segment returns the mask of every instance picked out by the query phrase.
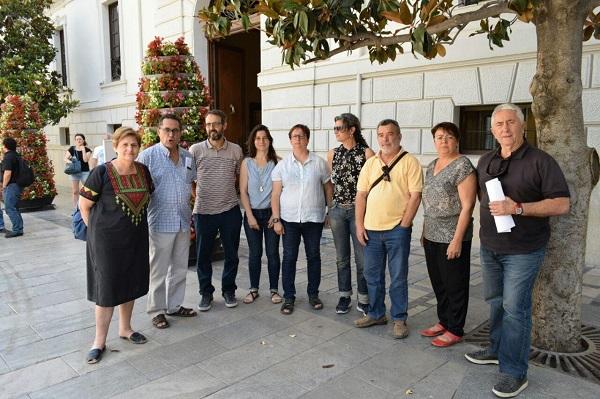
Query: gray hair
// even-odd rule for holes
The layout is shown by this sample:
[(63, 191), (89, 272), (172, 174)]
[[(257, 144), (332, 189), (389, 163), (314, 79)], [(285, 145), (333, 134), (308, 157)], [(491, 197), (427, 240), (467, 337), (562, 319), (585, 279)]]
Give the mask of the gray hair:
[(378, 127), (392, 125), (395, 127), (396, 133), (400, 135), (401, 134), (401, 130), (399, 125), (397, 121), (392, 119), (384, 119), (380, 121), (377, 126), (377, 130), (380, 128)]
[(514, 104), (510, 103), (505, 103), (497, 106), (495, 108), (492, 113), (491, 120), (491, 124), (493, 125), (494, 124), (495, 114), (500, 111), (505, 110), (510, 110), (515, 112), (518, 118), (523, 125), (524, 121), (524, 115), (520, 107)]

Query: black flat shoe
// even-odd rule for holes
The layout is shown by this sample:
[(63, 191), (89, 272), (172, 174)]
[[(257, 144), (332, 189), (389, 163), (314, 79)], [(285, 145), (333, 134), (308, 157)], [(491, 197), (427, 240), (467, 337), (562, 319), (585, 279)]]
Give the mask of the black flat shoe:
[(93, 348), (89, 351), (86, 359), (88, 364), (95, 364), (97, 363), (101, 360), (103, 352), (105, 351), (106, 347), (102, 348)]
[(145, 336), (138, 332), (133, 332), (129, 337), (121, 336), (120, 338), (128, 341), (134, 344), (143, 344), (147, 342), (147, 340)]

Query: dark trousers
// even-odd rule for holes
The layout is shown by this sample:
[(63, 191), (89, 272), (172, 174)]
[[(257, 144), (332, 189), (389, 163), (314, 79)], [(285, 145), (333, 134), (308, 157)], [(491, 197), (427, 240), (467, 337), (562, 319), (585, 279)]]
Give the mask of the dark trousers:
[(197, 272), (199, 283), (199, 291), (201, 295), (206, 294), (211, 294), (216, 290), (212, 284), (212, 267), (211, 258), (217, 233), (220, 233), (220, 237), (223, 245), (225, 256), (224, 268), (222, 275), (222, 292), (235, 292), (237, 287), (235, 283), (239, 263), (238, 252), (242, 220), (241, 212), (239, 206), (235, 207), (222, 213), (213, 215), (201, 214), (194, 214), (194, 219), (196, 231), (197, 255)]
[(273, 228), (268, 228), (268, 223), (272, 213), (271, 208), (266, 209), (253, 209), (252, 212), (260, 228), (256, 231), (249, 226), (246, 215), (244, 217), (244, 227), (249, 249), (249, 263), (250, 289), (258, 289), (260, 280), (261, 270), (261, 260), (263, 252), (263, 235), (264, 237), (268, 268), (269, 282), (269, 287), (272, 292), (278, 291), (278, 285), (281, 262), (280, 263), (279, 246), (280, 237), (274, 232)]
[(440, 324), (454, 335), (464, 336), (464, 327), (467, 313), (469, 296), (470, 262), (471, 241), (463, 241), (460, 257), (448, 261), (446, 252), (449, 244), (432, 242), (424, 238), (424, 248), (428, 272), (437, 301), (437, 313)]
[(284, 292), (284, 299), (295, 299), (296, 290), (295, 285), (296, 266), (301, 238), (303, 239), (307, 263), (307, 274), (308, 280), (307, 293), (309, 297), (313, 297), (318, 296), (321, 277), (320, 241), (323, 228), (323, 223), (306, 222), (302, 223), (287, 222), (282, 220), (284, 231), (283, 239), (282, 284)]

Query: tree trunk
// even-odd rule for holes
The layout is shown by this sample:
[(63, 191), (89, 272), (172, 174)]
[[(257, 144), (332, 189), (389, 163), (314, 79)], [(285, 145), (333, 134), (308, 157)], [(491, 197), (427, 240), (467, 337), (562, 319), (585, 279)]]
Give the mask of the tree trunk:
[(590, 5), (590, 0), (544, 0), (536, 7), (535, 20), (537, 35), (537, 69), (530, 88), (533, 99), (532, 108), (536, 124), (539, 147), (553, 156), (561, 166), (567, 180), (571, 195), (571, 209), (568, 215), (551, 218), (552, 232), (547, 254), (534, 288), (532, 345), (542, 349), (560, 352), (576, 352), (581, 350), (581, 306), (582, 272), (585, 256), (589, 201), (595, 183), (592, 173), (598, 164), (590, 161), (596, 155), (594, 150), (587, 146), (583, 120), (581, 70), (582, 48), (582, 29), (584, 20)]

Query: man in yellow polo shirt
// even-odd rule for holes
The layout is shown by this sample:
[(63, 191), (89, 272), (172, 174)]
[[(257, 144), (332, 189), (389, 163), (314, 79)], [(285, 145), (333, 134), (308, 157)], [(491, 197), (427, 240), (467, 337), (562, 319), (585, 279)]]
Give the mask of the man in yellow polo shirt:
[(392, 334), (394, 338), (404, 338), (408, 335), (407, 318), (408, 296), (407, 278), (412, 222), (420, 204), (423, 181), (422, 169), (418, 160), (401, 148), (401, 134), (399, 125), (395, 120), (385, 119), (377, 125), (377, 138), (380, 150), (375, 156), (367, 160), (360, 173), (357, 186), (356, 205), (356, 232), (358, 239), (365, 248), (365, 260), (364, 275), (367, 283), (370, 307), (368, 312), (361, 318), (355, 321), (355, 326), (361, 328), (387, 323), (385, 304), (385, 269), (387, 260), (390, 277), (389, 293), (391, 304), (391, 317), (394, 323)]

